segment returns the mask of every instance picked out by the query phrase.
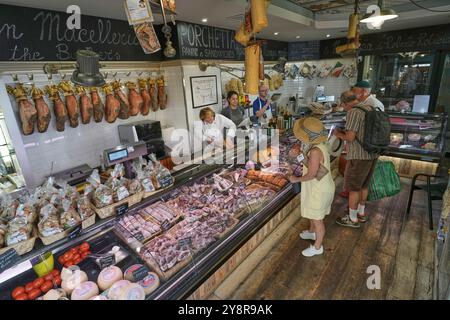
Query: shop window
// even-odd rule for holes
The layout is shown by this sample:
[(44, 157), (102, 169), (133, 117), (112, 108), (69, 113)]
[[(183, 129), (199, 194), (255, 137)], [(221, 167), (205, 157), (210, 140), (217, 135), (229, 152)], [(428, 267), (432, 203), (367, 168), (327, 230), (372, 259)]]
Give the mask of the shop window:
[(430, 77), (433, 64), (433, 54), (425, 52), (407, 52), (405, 53), (397, 53), (380, 55), (366, 56), (364, 61), (363, 78), (369, 80), (378, 99), (383, 102), (386, 109), (394, 110), (397, 103), (403, 100), (408, 102), (412, 108), (415, 95), (430, 95)]

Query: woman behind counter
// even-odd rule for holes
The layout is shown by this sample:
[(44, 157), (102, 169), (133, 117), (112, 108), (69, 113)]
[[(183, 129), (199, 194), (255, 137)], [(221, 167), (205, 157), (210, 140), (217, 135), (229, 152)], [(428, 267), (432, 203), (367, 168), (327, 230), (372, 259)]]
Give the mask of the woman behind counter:
[[(306, 257), (323, 254), (323, 248), (322, 244), (325, 233), (324, 217), (330, 213), (335, 191), (335, 184), (330, 172), (330, 157), (326, 144), (328, 132), (323, 125), (320, 120), (309, 116), (308, 118), (300, 119), (295, 122), (293, 131), (296, 138), (302, 142), (303, 154), (308, 165), (303, 165), (303, 177), (290, 176), (291, 183), (296, 183), (301, 182), (301, 216), (310, 220), (310, 228), (300, 233), (300, 237), (305, 240), (311, 240), (315, 241), (314, 245), (310, 245), (307, 249), (303, 250), (302, 254)], [(328, 171), (323, 177), (318, 180), (319, 169), (322, 164)]]
[[(208, 145), (213, 143), (217, 145), (222, 145), (223, 142), (226, 148), (232, 148), (234, 144), (233, 140), (236, 134), (236, 126), (231, 120), (220, 114), (216, 114), (211, 108), (207, 107), (201, 110), (199, 116), (203, 124), (202, 132), (202, 136), (201, 140)], [(224, 130), (227, 129), (226, 135), (224, 138)]]
[(238, 126), (243, 122), (244, 118), (245, 111), (243, 107), (239, 105), (238, 93), (234, 91), (229, 91), (227, 95), (228, 106), (222, 110), (221, 114), (231, 120), (237, 126)]

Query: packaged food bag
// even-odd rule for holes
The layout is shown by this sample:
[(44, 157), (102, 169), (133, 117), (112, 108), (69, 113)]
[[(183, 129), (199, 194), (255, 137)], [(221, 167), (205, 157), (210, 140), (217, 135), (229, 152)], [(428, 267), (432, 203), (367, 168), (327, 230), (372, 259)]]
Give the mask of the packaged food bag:
[(51, 204), (49, 204), (40, 209), (40, 220), (38, 224), (38, 229), (41, 235), (45, 237), (51, 236), (56, 234), (62, 232), (63, 230), (60, 225), (59, 216), (58, 212), (55, 206)]
[(60, 224), (62, 228), (66, 230), (67, 229), (74, 227), (81, 223), (81, 218), (79, 214), (76, 210), (72, 205), (72, 201), (69, 199), (64, 199), (62, 203), (63, 212), (60, 215)]
[(369, 190), (368, 201), (372, 201), (381, 199), (387, 197), (393, 196), (397, 194), (401, 191), (401, 187), (400, 180), (398, 173), (396, 172), (394, 164), (390, 161), (377, 161), (374, 173), (371, 179), (369, 186)]

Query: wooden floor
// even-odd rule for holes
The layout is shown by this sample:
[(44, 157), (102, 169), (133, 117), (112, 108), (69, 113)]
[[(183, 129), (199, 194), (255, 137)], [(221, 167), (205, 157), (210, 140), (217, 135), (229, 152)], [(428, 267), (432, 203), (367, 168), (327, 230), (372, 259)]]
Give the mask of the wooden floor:
[[(298, 235), (300, 231), (307, 228), (308, 222), (303, 218), (289, 229), (282, 240), (274, 246), (270, 252), (230, 297), (232, 299), (410, 299), (431, 299), (433, 284), (434, 242), (441, 202), (433, 202), (434, 210), (434, 231), (428, 230), (428, 220), (425, 194), (416, 191), (411, 212), (408, 220), (404, 222), (404, 213), (406, 207), (410, 180), (402, 180), (403, 191), (396, 196), (368, 204), (366, 210), (370, 215), (370, 220), (359, 229), (342, 227), (335, 224), (335, 219), (346, 211), (347, 200), (336, 196), (331, 215), (325, 219), (327, 232), (324, 244), (324, 255), (311, 258), (304, 257), (299, 253), (309, 245), (308, 241), (301, 240)], [(366, 283), (369, 276), (366, 269), (372, 265), (380, 266), (381, 274), (381, 289), (369, 290)], [(337, 186), (337, 191), (341, 191), (341, 186)]]

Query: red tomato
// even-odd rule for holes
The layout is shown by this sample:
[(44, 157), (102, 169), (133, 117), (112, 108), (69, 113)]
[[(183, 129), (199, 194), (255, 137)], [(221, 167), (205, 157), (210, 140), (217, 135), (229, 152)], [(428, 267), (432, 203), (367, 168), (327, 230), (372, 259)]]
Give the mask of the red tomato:
[(25, 292), (28, 293), (32, 290), (34, 289), (34, 287), (33, 282), (29, 282), (31, 283), (27, 283), (25, 286)]
[(28, 293), (29, 300), (33, 300), (39, 297), (42, 293), (40, 289), (34, 289), (32, 290)]
[(64, 252), (63, 259), (65, 262), (66, 262), (71, 259), (73, 254), (69, 253), (71, 252), (66, 252), (65, 254)]
[(59, 275), (60, 275), (60, 271), (58, 269), (54, 269), (51, 273), (53, 277), (55, 277)]
[(74, 260), (74, 261), (80, 258), (81, 257), (79, 253), (77, 253), (73, 255), (72, 260)]
[(82, 252), (81, 254), (81, 258), (84, 260), (86, 257), (87, 255), (88, 257), (89, 253), (87, 250), (86, 252)]
[(80, 258), (79, 256), (78, 258), (73, 260), (73, 263), (76, 265), (78, 265), (82, 260), (81, 256)]
[(65, 268), (67, 268), (73, 265), (74, 265), (74, 261), (72, 260), (68, 260), (64, 265)]
[(44, 282), (41, 286), (40, 289), (43, 293), (45, 293), (51, 289), (53, 288), (53, 284), (52, 281), (48, 281)]
[(89, 251), (90, 247), (90, 245), (86, 242), (85, 242), (81, 244), (80, 247), (80, 251), (84, 252)]
[(78, 248), (74, 247), (76, 248), (72, 248), (68, 251), (73, 255), (75, 254), (78, 253)]
[(54, 278), (53, 277), (52, 273), (50, 273), (48, 274), (44, 277), (45, 282), (46, 281), (50, 281)]
[(28, 295), (25, 293), (23, 293), (18, 295), (13, 299), (18, 300), (28, 300)]
[(40, 288), (40, 287), (45, 281), (43, 277), (40, 277), (33, 281), (33, 284), (34, 288), (38, 288), (36, 289)]
[(64, 265), (65, 261), (64, 259), (64, 255), (62, 255), (58, 257), (58, 262), (62, 265)]
[(53, 283), (57, 285), (58, 286), (60, 286), (62, 282), (62, 280), (59, 274), (58, 276), (57, 276), (53, 279)]
[(18, 287), (16, 287), (12, 292), (12, 298), (15, 299), (16, 299), (16, 297), (20, 295), (25, 293), (25, 288), (20, 286)]

